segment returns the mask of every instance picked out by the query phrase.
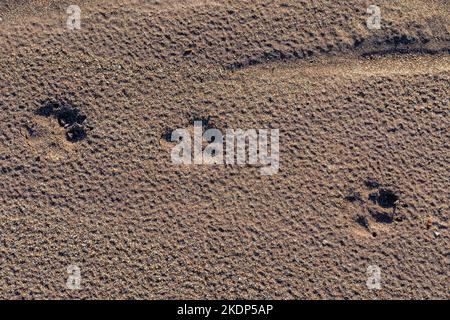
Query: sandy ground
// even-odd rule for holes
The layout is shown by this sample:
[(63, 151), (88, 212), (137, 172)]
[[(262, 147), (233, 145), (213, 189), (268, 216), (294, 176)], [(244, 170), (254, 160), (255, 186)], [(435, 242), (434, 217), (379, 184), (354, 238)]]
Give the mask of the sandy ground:
[[(449, 299), (449, 243), (448, 221), (450, 192), (449, 109), (450, 60), (449, 1), (346, 1), (172, 0), (42, 1), (1, 1), (0, 17), (0, 299), (164, 299), (240, 298), (265, 299), (410, 299)], [(174, 143), (167, 140), (167, 132), (192, 126), (194, 119), (209, 119), (212, 128), (263, 128), (280, 130), (280, 169), (277, 175), (262, 176), (255, 165), (175, 166), (169, 156)], [(66, 7), (75, 2), (81, 9), (81, 30), (68, 30)], [(366, 25), (368, 5), (377, 4), (382, 12), (381, 30), (369, 30)], [(73, 290), (67, 287), (69, 265), (79, 266), (81, 290)], [(367, 287), (369, 265), (380, 269), (381, 289), (372, 291)]]

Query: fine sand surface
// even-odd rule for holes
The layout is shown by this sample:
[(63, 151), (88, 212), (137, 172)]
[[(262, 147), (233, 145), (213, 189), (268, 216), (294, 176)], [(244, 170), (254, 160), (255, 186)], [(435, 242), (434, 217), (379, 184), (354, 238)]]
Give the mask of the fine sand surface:
[[(266, 299), (394, 299), (449, 299), (450, 105), (450, 1), (444, 0), (311, 1), (307, 0), (151, 0), (55, 1), (8, 0), (0, 2), (0, 298), (6, 299), (165, 299)], [(167, 135), (174, 129), (192, 127), (194, 119), (207, 119), (212, 128), (280, 129), (280, 168), (278, 174), (263, 177), (255, 165), (173, 165), (170, 154), (174, 144)], [(381, 7), (381, 30), (368, 30), (366, 8), (373, 3)], [(66, 7), (76, 3), (81, 9), (81, 30), (68, 30)], [(71, 290), (66, 286), (69, 265), (80, 266), (81, 290)], [(370, 290), (366, 285), (369, 265), (380, 268), (381, 290)], [(72, 119), (71, 127), (56, 113), (65, 107)]]

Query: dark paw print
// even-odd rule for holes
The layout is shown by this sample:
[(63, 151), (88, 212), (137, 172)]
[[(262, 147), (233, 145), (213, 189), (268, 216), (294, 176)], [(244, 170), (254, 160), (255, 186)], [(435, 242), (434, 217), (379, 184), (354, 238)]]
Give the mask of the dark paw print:
[(54, 117), (58, 122), (61, 127), (65, 128), (66, 132), (66, 139), (71, 142), (75, 143), (80, 141), (86, 138), (87, 134), (86, 125), (85, 127), (84, 123), (87, 117), (81, 113), (78, 109), (64, 102), (59, 101), (59, 102), (52, 101), (50, 102), (45, 102), (44, 105), (35, 112), (38, 115), (46, 117)]
[[(364, 184), (367, 190), (355, 191), (351, 189), (344, 199), (348, 202), (353, 204), (359, 206), (359, 212), (355, 217), (356, 222), (370, 232), (371, 232), (374, 237), (377, 235), (373, 226), (377, 224), (391, 224), (395, 222), (399, 222), (403, 220), (404, 216), (397, 210), (402, 203), (400, 200), (400, 196), (394, 191), (383, 186), (375, 180), (369, 179), (364, 182)], [(402, 207), (407, 206), (403, 203)]]

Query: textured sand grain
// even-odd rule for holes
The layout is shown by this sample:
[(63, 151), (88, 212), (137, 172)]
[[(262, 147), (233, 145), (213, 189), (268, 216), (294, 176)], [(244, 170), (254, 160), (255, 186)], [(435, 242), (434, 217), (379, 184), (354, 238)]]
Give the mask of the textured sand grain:
[[(74, 1), (22, 1), (3, 1), (0, 5), (0, 297), (9, 299), (76, 298), (130, 299), (271, 298), (275, 299), (374, 298), (449, 298), (448, 224), (450, 179), (449, 123), (450, 43), (448, 1), (380, 1), (383, 29), (374, 31), (365, 28), (367, 1), (165, 1), (112, 0), (104, 1), (78, 1), (82, 11), (82, 30), (67, 31), (65, 8)], [(280, 128), (280, 169), (277, 175), (265, 177), (253, 166), (174, 166), (169, 159), (172, 144), (162, 139), (167, 130), (192, 126), (192, 119), (211, 117), (216, 128)], [(67, 141), (66, 132), (54, 118), (35, 114), (47, 102), (67, 103), (86, 115), (87, 138), (75, 143)], [(385, 188), (399, 196), (395, 219), (386, 220), (394, 210), (368, 200), (370, 193)], [(82, 274), (82, 291), (66, 289), (67, 265), (79, 264)], [(367, 290), (366, 266), (375, 264), (382, 269), (382, 290)], [(369, 189), (367, 181), (377, 181), (381, 187)], [(361, 225), (360, 216), (368, 220), (368, 228)]]

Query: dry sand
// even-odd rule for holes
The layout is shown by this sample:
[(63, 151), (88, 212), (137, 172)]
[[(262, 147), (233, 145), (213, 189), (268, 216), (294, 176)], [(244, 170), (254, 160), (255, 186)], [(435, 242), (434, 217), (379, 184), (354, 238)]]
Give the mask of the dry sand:
[[(450, 60), (449, 1), (394, 0), (362, 1), (195, 0), (7, 1), (0, 3), (0, 299), (80, 298), (101, 299), (225, 298), (322, 299), (449, 298), (449, 243), (448, 221), (450, 192), (449, 109)], [(277, 175), (261, 176), (256, 166), (175, 166), (170, 159), (171, 144), (164, 133), (191, 126), (194, 119), (210, 117), (215, 128), (280, 128), (280, 169)], [(382, 30), (368, 30), (366, 8), (375, 3), (382, 9)], [(66, 7), (77, 2), (81, 9), (81, 30), (68, 30)], [(66, 288), (68, 265), (81, 267), (81, 291)], [(370, 264), (381, 269), (381, 290), (369, 290), (366, 284)], [(55, 119), (55, 111), (67, 105), (76, 124), (68, 129), (66, 118)]]

